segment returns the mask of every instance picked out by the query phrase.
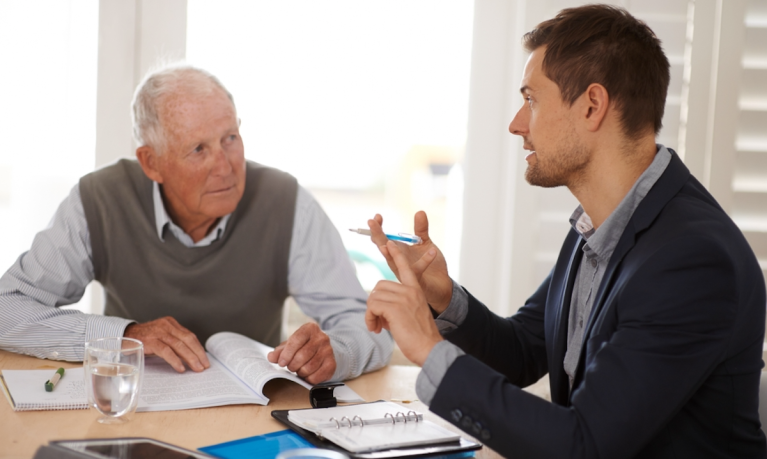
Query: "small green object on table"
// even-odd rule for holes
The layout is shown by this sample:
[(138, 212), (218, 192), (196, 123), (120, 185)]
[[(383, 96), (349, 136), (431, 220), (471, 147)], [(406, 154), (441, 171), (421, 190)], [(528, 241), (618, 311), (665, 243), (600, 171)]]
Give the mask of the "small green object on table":
[(48, 392), (52, 392), (54, 388), (58, 382), (64, 375), (65, 371), (63, 367), (59, 368), (51, 379), (45, 382), (45, 390)]

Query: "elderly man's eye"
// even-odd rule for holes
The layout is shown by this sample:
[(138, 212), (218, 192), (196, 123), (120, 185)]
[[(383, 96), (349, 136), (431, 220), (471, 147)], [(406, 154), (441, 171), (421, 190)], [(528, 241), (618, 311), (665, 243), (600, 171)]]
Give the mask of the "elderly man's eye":
[(194, 152), (197, 153), (202, 152), (203, 150), (203, 146), (201, 145), (199, 145), (195, 147)]

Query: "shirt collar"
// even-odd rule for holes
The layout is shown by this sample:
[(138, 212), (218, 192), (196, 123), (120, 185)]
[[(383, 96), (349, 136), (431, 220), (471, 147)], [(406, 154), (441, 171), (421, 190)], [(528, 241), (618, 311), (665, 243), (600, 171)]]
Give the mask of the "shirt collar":
[(671, 159), (671, 154), (665, 146), (657, 144), (657, 152), (651, 164), (640, 176), (618, 206), (599, 228), (595, 229), (590, 218), (579, 204), (569, 219), (571, 226), (588, 241), (584, 247), (584, 252), (591, 257), (610, 257), (618, 241), (634, 212), (642, 200), (664, 172)]
[(207, 246), (220, 238), (232, 213), (228, 214), (221, 218), (215, 228), (206, 235), (206, 237), (195, 243), (192, 238), (171, 220), (164, 206), (160, 190), (159, 184), (153, 181), (153, 199), (156, 229), (159, 239), (164, 242), (164, 229), (166, 224), (175, 237), (186, 247), (202, 247)]

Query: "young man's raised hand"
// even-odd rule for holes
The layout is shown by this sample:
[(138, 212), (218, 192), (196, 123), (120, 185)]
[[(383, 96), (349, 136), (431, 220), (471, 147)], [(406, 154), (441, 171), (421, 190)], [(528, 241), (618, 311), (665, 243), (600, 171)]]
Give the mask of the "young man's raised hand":
[(371, 231), (371, 239), (385, 258), (389, 266), (401, 282), (402, 280), (399, 267), (394, 261), (387, 244), (393, 244), (400, 249), (403, 259), (403, 263), (409, 267), (423, 290), (427, 301), (432, 308), (439, 313), (443, 312), (449, 304), (452, 296), (452, 280), (448, 277), (447, 267), (444, 257), (439, 249), (429, 237), (427, 216), (425, 212), (419, 210), (414, 217), (414, 226), (415, 234), (423, 240), (420, 244), (409, 245), (404, 243), (388, 241), (382, 229), (383, 218), (379, 213), (372, 219), (368, 220), (368, 225)]
[[(437, 328), (417, 276), (411, 268), (411, 263), (396, 243), (389, 241), (386, 245), (386, 250), (396, 268), (401, 283), (383, 280), (379, 281), (368, 297), (368, 307), (365, 318), (369, 330), (378, 333), (383, 329), (389, 330), (405, 356), (415, 364), (422, 366), (432, 349), (442, 338)], [(424, 255), (430, 264), (436, 256), (437, 248), (430, 248)]]

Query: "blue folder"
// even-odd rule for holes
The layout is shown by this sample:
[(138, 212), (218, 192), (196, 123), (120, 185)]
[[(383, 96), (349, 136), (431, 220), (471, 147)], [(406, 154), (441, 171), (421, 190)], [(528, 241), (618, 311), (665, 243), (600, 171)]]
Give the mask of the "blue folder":
[[(279, 452), (300, 448), (317, 448), (292, 430), (283, 430), (263, 435), (255, 436), (200, 448), (198, 450), (223, 459), (273, 459)], [(470, 451), (461, 451), (444, 454), (431, 455), (428, 459), (462, 459), (474, 457), (474, 450)]]
[(299, 435), (289, 430), (284, 430), (263, 435), (255, 436), (200, 448), (199, 450), (208, 454), (224, 459), (238, 459), (242, 458), (263, 459), (273, 459), (278, 453), (292, 449), (303, 448), (313, 448), (315, 447), (305, 440)]

